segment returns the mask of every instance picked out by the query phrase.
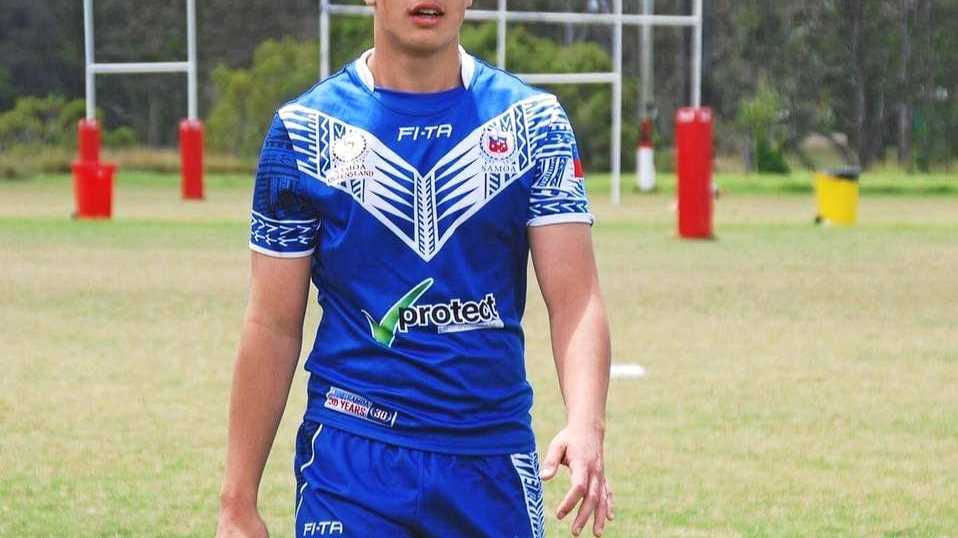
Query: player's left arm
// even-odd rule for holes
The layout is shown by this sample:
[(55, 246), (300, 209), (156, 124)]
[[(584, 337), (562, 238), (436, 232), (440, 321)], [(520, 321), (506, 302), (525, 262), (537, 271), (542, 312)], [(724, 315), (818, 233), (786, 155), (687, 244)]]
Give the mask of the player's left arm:
[(551, 341), (561, 389), (567, 412), (567, 423), (549, 445), (541, 472), (542, 479), (548, 480), (554, 477), (560, 464), (568, 466), (571, 472), (571, 487), (557, 509), (557, 515), (560, 520), (579, 505), (578, 513), (572, 523), (572, 531), (577, 537), (593, 514), (593, 533), (600, 537), (607, 521), (613, 518), (612, 493), (604, 473), (603, 450), (606, 404), (609, 381), (610, 357), (610, 340), (608, 322), (599, 284), (591, 237), (591, 227), (588, 223), (567, 222), (529, 228), (530, 249), (536, 274), (548, 311), (551, 333)]

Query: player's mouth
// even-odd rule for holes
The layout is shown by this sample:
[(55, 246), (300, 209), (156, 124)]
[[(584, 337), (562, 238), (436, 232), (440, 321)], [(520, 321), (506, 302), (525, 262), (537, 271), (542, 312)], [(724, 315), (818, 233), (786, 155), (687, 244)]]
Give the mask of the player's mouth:
[(420, 2), (413, 6), (408, 12), (413, 21), (417, 26), (424, 27), (432, 27), (439, 23), (444, 14), (443, 8), (434, 2)]

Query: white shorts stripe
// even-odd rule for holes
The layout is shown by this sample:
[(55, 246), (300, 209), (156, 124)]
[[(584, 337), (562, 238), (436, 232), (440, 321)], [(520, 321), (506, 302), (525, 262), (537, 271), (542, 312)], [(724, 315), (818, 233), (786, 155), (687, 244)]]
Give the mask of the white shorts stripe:
[(533, 538), (544, 538), (544, 512), (542, 484), (539, 475), (539, 464), (537, 452), (530, 453), (517, 453), (511, 455), (512, 464), (516, 471), (523, 489), (523, 493)]
[(300, 467), (300, 474), (303, 478), (303, 483), (299, 491), (299, 501), (297, 504), (294, 514), (294, 525), (297, 525), (298, 515), (303, 502), (304, 493), (308, 483), (305, 477), (304, 471), (314, 462), (316, 454), (315, 447), (315, 440), (323, 429), (323, 425), (319, 424), (310, 442), (310, 459)]

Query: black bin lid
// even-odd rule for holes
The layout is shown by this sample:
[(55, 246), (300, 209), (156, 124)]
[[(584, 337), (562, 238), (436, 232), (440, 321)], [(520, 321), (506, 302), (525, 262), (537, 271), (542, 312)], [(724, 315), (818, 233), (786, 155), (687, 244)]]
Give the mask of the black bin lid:
[(839, 167), (825, 170), (824, 173), (830, 176), (851, 181), (858, 181), (862, 171), (860, 167), (854, 166), (847, 166), (843, 167)]

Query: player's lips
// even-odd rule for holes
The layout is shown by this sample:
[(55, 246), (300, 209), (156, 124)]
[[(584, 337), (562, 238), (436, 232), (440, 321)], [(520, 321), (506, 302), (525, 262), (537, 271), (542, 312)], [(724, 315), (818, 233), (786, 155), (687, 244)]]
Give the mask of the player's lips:
[(444, 15), (444, 11), (440, 5), (434, 2), (421, 2), (414, 5), (408, 12), (413, 21), (417, 26), (424, 27), (431, 27), (436, 25)]

